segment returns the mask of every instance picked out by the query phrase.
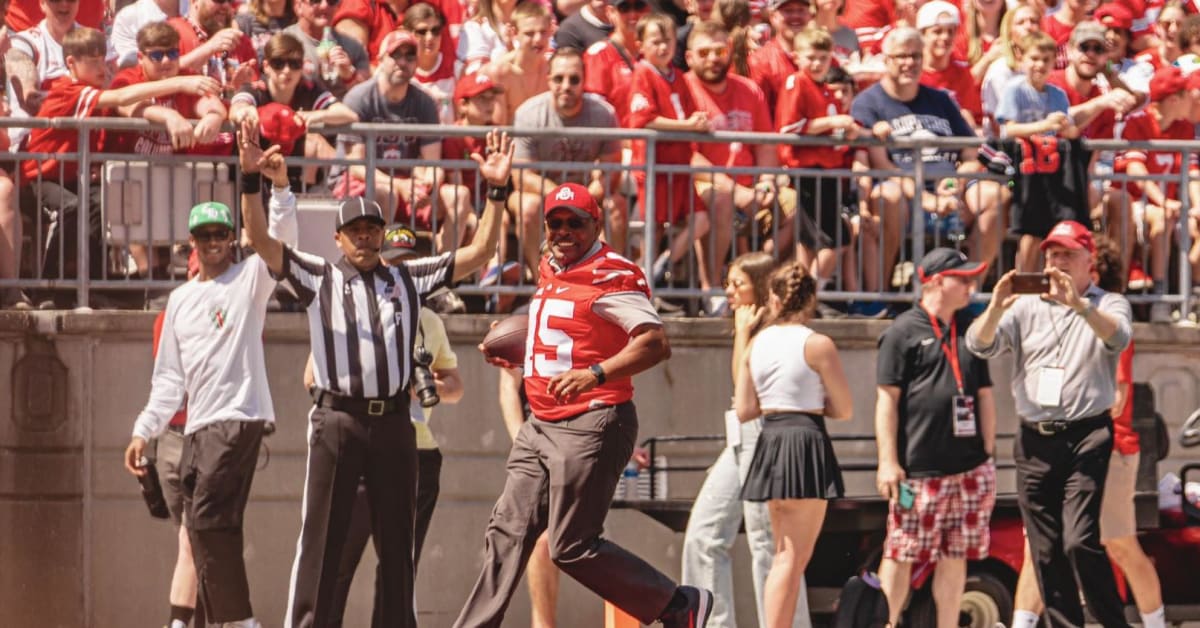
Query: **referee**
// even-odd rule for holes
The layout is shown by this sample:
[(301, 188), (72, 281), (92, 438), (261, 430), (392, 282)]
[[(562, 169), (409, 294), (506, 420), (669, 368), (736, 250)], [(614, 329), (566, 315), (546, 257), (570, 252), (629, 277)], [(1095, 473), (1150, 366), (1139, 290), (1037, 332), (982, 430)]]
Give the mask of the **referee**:
[[(325, 627), (332, 619), (329, 612), (359, 480), (365, 478), (374, 544), (379, 561), (373, 626), (415, 627), (413, 542), (417, 463), (414, 429), (409, 419), (409, 377), (421, 298), (482, 266), (496, 250), (504, 201), (510, 191), (512, 144), (507, 135), (494, 130), (487, 135), (487, 156), (471, 155), (480, 165), (480, 175), (489, 182), (488, 202), (473, 242), (457, 250), (388, 267), (380, 263), (385, 218), (377, 203), (360, 198), (347, 198), (338, 210), (335, 238), (344, 256), (333, 262), (289, 248), (268, 236), (262, 212), (244, 211), (244, 221), (252, 244), (276, 276), (293, 290), (308, 311), (314, 369), (314, 406), (310, 412), (309, 449), (300, 538), (291, 575), (286, 626)], [(256, 128), (245, 124), (241, 138), (241, 151), (259, 152)], [(259, 177), (249, 177), (242, 182), (246, 195), (252, 195)], [(278, 146), (263, 153), (263, 159), (280, 159)]]

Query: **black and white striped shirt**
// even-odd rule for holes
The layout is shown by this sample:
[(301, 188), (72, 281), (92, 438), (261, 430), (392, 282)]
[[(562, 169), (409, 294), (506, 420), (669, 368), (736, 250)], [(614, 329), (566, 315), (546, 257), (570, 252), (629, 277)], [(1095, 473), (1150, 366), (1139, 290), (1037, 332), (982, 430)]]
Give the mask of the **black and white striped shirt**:
[(344, 257), (333, 263), (316, 256), (285, 247), (281, 282), (293, 289), (308, 313), (315, 386), (325, 390), (353, 398), (379, 398), (396, 396), (407, 388), (421, 298), (450, 283), (453, 277), (454, 255), (449, 252), (438, 256), (414, 259), (392, 267), (381, 265), (369, 272), (359, 271)]

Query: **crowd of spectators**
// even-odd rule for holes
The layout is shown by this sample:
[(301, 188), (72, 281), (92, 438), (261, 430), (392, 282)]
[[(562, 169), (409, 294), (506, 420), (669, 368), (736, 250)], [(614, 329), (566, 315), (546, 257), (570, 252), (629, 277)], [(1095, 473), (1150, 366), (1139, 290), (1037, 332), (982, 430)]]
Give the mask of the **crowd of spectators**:
[[(1057, 220), (1076, 219), (1122, 243), (1128, 290), (1160, 295), (1182, 291), (1178, 269), (1190, 261), (1194, 283), (1200, 280), (1200, 178), (1181, 189), (1182, 170), (1200, 174), (1196, 155), (1138, 149), (1087, 151), (1077, 140), (1194, 139), (1200, 110), (1200, 22), (1192, 2), (1143, 0), (677, 0), (134, 0), (9, 0), (0, 47), (5, 56), (3, 114), (15, 117), (137, 116), (165, 125), (165, 131), (93, 134), (91, 149), (147, 156), (172, 153), (230, 156), (235, 149), (223, 123), (258, 119), (267, 137), (298, 157), (333, 160), (330, 167), (293, 168), (292, 187), (339, 196), (362, 194), (371, 178), (380, 204), (445, 250), (470, 240), (476, 227), (474, 174), (442, 164), (465, 159), (480, 143), (472, 137), (328, 135), (306, 126), (369, 122), (651, 129), (688, 132), (743, 131), (837, 138), (980, 138), (980, 149), (781, 145), (712, 141), (659, 143), (652, 156), (641, 143), (549, 135), (520, 139), (508, 221), (511, 240), (483, 281), (537, 275), (542, 195), (564, 180), (585, 184), (604, 210), (607, 241), (636, 259), (643, 245), (628, 226), (652, 212), (662, 229), (652, 273), (656, 286), (696, 286), (710, 293), (700, 308), (711, 315), (728, 310), (718, 286), (730, 257), (756, 248), (803, 262), (823, 289), (879, 294), (908, 289), (914, 212), (920, 206), (930, 245), (948, 243), (992, 267), (1040, 270), (1037, 245)], [(72, 162), (52, 155), (77, 152), (76, 131), (11, 127), (0, 144), (43, 157), (7, 164), (0, 173), (0, 277), (72, 278), (84, 266), (73, 261), (75, 237), (101, 238), (97, 172), (84, 190)], [(94, 276), (120, 266), (126, 275), (160, 278), (171, 252), (130, 246), (125, 264), (93, 256), (86, 266)], [(420, 160), (418, 167), (367, 169), (335, 160), (361, 160), (372, 146), (377, 160)], [(842, 303), (837, 309), (866, 316), (886, 313), (886, 298)], [(676, 170), (656, 176), (652, 200), (639, 165), (649, 159)], [(1146, 313), (1156, 323), (1189, 316), (1157, 300)], [(25, 292), (6, 288), (0, 300), (5, 307), (33, 307)], [(89, 234), (73, 234), (77, 210), (95, 217)], [(733, 167), (762, 168), (762, 176), (726, 172)], [(923, 189), (910, 177), (921, 160)], [(1184, 229), (1194, 244), (1181, 251)], [(999, 274), (983, 274), (980, 289)]]

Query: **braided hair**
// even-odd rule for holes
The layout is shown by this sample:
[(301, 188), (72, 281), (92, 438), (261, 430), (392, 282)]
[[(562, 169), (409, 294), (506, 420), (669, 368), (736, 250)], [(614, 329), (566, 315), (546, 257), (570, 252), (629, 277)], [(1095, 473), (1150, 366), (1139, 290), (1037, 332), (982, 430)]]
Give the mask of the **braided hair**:
[(773, 323), (802, 322), (809, 317), (816, 304), (817, 284), (802, 263), (797, 261), (780, 266), (773, 274), (771, 280), (771, 292), (781, 301), (781, 308)]

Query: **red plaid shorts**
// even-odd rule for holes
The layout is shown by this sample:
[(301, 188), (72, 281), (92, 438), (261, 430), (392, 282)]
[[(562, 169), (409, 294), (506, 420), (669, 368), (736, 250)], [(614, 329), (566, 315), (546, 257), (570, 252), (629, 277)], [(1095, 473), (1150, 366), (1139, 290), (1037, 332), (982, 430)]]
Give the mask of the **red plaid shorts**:
[(989, 460), (973, 469), (956, 475), (925, 478), (911, 478), (907, 480), (915, 495), (914, 506), (904, 510), (895, 501), (891, 502), (884, 551), (884, 557), (904, 563), (935, 562), (940, 559), (957, 559), (978, 560), (987, 557), (990, 539), (989, 530), (990, 518), (995, 502), (995, 461)]

